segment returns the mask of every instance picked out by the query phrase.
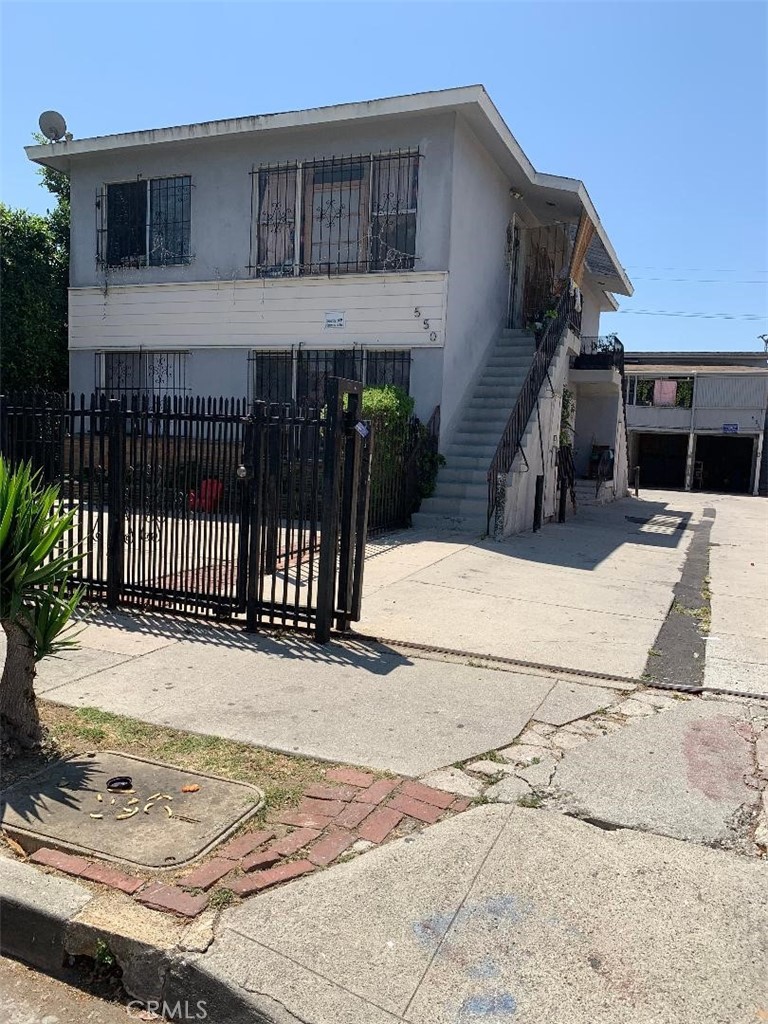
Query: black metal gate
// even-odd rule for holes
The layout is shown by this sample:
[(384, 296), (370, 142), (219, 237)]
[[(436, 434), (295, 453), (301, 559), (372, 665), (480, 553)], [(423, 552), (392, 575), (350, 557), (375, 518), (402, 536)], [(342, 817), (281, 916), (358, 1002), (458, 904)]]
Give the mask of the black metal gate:
[(371, 438), (358, 416), (362, 385), (354, 381), (332, 380), (322, 410), (224, 399), (93, 397), (88, 401), (60, 395), (26, 395), (0, 399), (0, 449), (12, 463), (29, 460), (47, 482), (58, 484), (64, 505), (76, 510), (73, 538), (82, 554), (75, 583), (85, 586), (87, 600), (109, 606), (174, 612), (219, 620), (243, 619), (250, 630), (264, 625), (311, 629), (325, 643), (333, 627), (343, 630), (359, 617), (367, 524)]
[(361, 598), (368, 509), (371, 439), (367, 427), (358, 420), (362, 384), (337, 378), (329, 381), (323, 411), (255, 403), (245, 426), (244, 460), (239, 472), (247, 484), (241, 527), (238, 587), (249, 629), (262, 625), (312, 626), (318, 639), (326, 642), (334, 625), (342, 631), (360, 617)]

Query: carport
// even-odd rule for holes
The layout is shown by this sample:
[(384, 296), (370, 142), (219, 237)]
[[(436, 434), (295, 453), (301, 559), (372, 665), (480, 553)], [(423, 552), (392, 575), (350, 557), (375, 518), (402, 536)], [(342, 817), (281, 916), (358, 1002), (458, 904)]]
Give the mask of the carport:
[(688, 435), (680, 432), (674, 433), (652, 432), (637, 432), (636, 437), (636, 448), (635, 463), (640, 469), (640, 479), (642, 487), (683, 489), (685, 485), (688, 442)]
[(754, 438), (750, 436), (736, 436), (728, 434), (696, 434), (693, 476), (693, 488), (702, 490), (738, 494), (750, 493), (754, 461)]

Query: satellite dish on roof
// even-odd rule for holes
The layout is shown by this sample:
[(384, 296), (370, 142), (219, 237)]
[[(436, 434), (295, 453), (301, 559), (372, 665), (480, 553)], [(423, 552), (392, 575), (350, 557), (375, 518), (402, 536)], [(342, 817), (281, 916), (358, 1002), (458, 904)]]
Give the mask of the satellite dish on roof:
[(39, 121), (39, 126), (42, 134), (50, 140), (55, 142), (61, 140), (65, 135), (67, 131), (66, 121), (62, 115), (56, 111), (44, 111), (40, 116)]

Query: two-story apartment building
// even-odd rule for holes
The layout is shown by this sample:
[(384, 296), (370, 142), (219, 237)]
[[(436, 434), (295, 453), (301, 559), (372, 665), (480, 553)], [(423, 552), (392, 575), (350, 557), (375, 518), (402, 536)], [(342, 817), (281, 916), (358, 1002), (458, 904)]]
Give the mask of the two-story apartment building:
[(737, 352), (640, 352), (626, 355), (627, 406), (630, 476), (638, 467), (641, 486), (662, 487), (754, 494), (768, 489), (768, 450), (763, 443), (768, 416), (768, 359), (765, 354)]
[[(408, 389), (423, 420), (440, 407), (441, 447), (449, 463), (468, 421), (483, 424), (480, 443), (454, 452), (452, 470), (460, 470), (451, 519), (483, 526), (488, 467), (535, 352), (535, 329), (566, 288), (576, 295), (582, 334), (598, 336), (600, 312), (617, 308), (614, 293), (631, 295), (631, 287), (582, 182), (535, 171), (481, 85), (337, 106), (240, 118), (28, 147), (29, 159), (68, 173), (71, 183), (71, 259), (69, 313), (70, 387), (75, 393), (244, 395), (275, 400), (320, 400), (324, 374), (361, 377), (369, 384), (394, 382)], [(552, 514), (555, 454), (563, 374), (542, 392), (548, 436), (527, 434), (514, 449), (518, 465), (528, 445), (541, 453), (526, 458), (525, 466), (546, 477), (545, 504)], [(521, 514), (506, 520), (505, 530), (529, 525), (530, 488), (516, 487)], [(477, 397), (483, 376), (490, 374), (496, 387)], [(572, 333), (561, 344), (579, 350)]]

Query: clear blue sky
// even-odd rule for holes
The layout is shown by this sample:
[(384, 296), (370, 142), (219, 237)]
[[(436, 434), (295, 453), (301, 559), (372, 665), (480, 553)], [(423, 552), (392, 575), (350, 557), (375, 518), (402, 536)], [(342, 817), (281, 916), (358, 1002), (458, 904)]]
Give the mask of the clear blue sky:
[[(187, 2), (15, 3), (2, 1), (2, 199), (9, 204), (43, 212), (50, 203), (23, 151), (41, 111), (52, 107), (64, 112), (75, 138), (342, 102), (482, 82), (537, 169), (583, 179), (636, 289), (634, 298), (622, 300), (623, 313), (603, 317), (603, 330), (615, 330), (630, 349), (758, 349), (757, 335), (768, 331), (768, 79), (768, 5), (761, 3), (722, 2), (480, 3), (203, 3)], [(704, 317), (644, 315), (645, 310), (708, 314)]]

